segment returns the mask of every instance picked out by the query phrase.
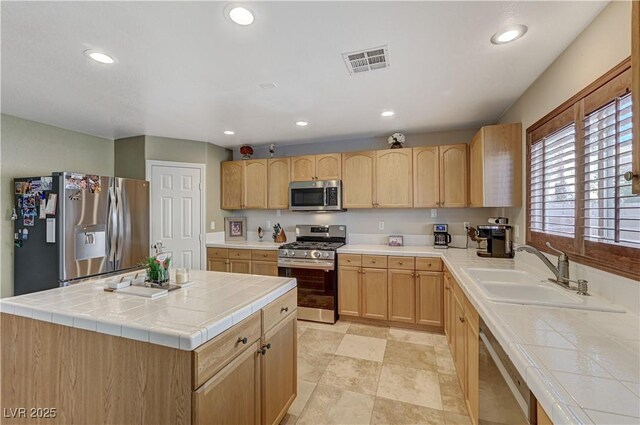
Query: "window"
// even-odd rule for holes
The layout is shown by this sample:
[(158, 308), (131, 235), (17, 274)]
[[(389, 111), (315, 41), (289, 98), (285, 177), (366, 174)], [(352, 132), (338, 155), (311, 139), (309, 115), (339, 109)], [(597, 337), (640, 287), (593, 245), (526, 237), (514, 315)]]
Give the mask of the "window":
[(624, 174), (632, 169), (632, 102), (630, 61), (626, 60), (527, 130), (528, 158), (527, 164), (528, 178), (527, 243), (546, 251), (545, 242), (550, 242), (557, 248), (567, 252), (574, 261), (640, 280), (640, 197), (632, 194), (631, 182), (625, 181)]

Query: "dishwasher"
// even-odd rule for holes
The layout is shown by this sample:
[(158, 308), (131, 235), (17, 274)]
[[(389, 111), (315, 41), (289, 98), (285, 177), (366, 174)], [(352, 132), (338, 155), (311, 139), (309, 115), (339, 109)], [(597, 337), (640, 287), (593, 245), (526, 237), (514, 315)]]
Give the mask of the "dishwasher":
[(479, 344), (479, 424), (483, 423), (511, 425), (524, 425), (537, 423), (536, 406), (536, 400), (524, 380), (515, 368), (513, 364), (485, 323), (480, 318)]

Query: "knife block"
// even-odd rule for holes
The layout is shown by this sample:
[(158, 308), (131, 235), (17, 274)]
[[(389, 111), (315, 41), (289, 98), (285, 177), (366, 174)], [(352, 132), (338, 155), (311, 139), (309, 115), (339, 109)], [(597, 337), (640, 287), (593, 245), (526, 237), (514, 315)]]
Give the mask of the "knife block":
[(277, 234), (274, 240), (275, 243), (282, 243), (287, 241), (286, 235), (284, 229), (282, 229), (279, 234)]

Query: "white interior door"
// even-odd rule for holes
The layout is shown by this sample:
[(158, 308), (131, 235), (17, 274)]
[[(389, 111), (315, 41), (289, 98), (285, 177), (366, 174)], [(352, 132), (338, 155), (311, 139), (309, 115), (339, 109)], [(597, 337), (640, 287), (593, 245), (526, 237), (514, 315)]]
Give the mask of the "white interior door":
[(171, 165), (150, 161), (148, 168), (148, 178), (151, 183), (151, 246), (161, 240), (164, 247), (164, 251), (172, 255), (173, 267), (185, 267), (191, 269), (203, 269), (203, 245), (204, 235), (202, 211), (203, 201), (203, 166), (199, 164), (189, 164)]

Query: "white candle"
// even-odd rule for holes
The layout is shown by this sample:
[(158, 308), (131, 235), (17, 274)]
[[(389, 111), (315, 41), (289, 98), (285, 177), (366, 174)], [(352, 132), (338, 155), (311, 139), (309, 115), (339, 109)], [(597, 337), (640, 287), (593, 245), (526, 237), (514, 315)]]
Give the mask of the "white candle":
[(183, 284), (187, 282), (188, 282), (188, 271), (185, 269), (179, 269), (177, 270), (176, 271), (176, 283), (179, 284)]

